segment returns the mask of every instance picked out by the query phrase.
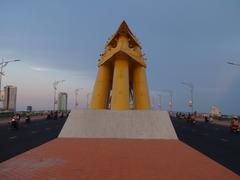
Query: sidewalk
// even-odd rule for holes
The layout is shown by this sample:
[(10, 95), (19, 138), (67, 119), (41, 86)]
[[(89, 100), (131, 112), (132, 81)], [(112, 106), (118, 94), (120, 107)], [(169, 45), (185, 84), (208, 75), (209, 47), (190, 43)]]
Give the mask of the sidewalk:
[(158, 179), (171, 180), (227, 180), (239, 180), (239, 176), (196, 150), (177, 140), (150, 140), (122, 139), (86, 138), (57, 138), (40, 146), (17, 156), (0, 164), (0, 177), (6, 180), (19, 179), (20, 176), (23, 180), (42, 179), (49, 179), (47, 178), (62, 180), (86, 179), (91, 180), (102, 180), (111, 179), (118, 180), (122, 179), (127, 180), (133, 179), (144, 180), (154, 180)]

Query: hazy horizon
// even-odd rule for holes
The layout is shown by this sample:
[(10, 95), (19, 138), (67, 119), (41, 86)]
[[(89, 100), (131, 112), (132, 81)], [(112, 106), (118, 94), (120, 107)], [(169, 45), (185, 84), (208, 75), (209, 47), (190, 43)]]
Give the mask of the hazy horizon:
[[(173, 111), (189, 111), (187, 104), (190, 95), (189, 89), (181, 84), (181, 82), (192, 82), (194, 86), (194, 109), (200, 112), (208, 112), (213, 105), (219, 107), (223, 114), (239, 114), (240, 98), (239, 92), (240, 86), (240, 67), (228, 65), (226, 61), (240, 62), (240, 0), (222, 1), (214, 0), (210, 1), (204, 0), (200, 1), (182, 0), (145, 1), (141, 0), (124, 1), (104, 1), (51, 0), (31, 1), (27, 0), (17, 1), (0, 0), (0, 57), (6, 60), (21, 59), (21, 62), (12, 63), (4, 68), (5, 72), (2, 82), (2, 88), (6, 85), (13, 85), (18, 87), (17, 102), (17, 110), (25, 110), (27, 105), (32, 105), (34, 110), (49, 109), (53, 107), (53, 91), (52, 82), (63, 79), (67, 81), (59, 85), (59, 92), (67, 92), (69, 96), (68, 104), (70, 108), (74, 107), (74, 89), (83, 88), (80, 92), (81, 107), (86, 107), (86, 95), (92, 90), (97, 72), (97, 62), (107, 40), (116, 30), (122, 21), (125, 19), (131, 30), (140, 41), (147, 59), (147, 77), (152, 99), (157, 99), (156, 91), (169, 89), (173, 91)], [(163, 109), (167, 111), (169, 99), (167, 93), (161, 93), (163, 98)]]

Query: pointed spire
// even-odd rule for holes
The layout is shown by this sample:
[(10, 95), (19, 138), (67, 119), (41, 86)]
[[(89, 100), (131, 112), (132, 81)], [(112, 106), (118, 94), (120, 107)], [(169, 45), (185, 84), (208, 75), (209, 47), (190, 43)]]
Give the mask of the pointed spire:
[(117, 30), (112, 36), (109, 41), (108, 41), (106, 45), (107, 45), (112, 42), (113, 39), (114, 41), (115, 37), (116, 37), (120, 34), (127, 34), (129, 37), (130, 38), (141, 48), (140, 42), (137, 40), (136, 36), (132, 33), (127, 24), (125, 20), (123, 20)]

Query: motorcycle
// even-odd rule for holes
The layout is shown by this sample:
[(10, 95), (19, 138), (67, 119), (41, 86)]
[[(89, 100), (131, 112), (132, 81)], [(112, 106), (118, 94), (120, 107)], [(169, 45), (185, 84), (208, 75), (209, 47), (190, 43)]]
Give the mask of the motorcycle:
[(239, 126), (235, 125), (231, 125), (233, 126), (230, 126), (230, 131), (233, 133), (239, 133), (240, 131)]
[(194, 119), (192, 119), (191, 122), (192, 125), (195, 125), (196, 124), (196, 120)]
[(28, 124), (32, 121), (31, 120), (30, 116), (26, 116), (25, 121), (26, 124)]
[(190, 122), (192, 126), (196, 124), (196, 122), (197, 122), (195, 117), (193, 116), (191, 117), (190, 118)]
[(209, 118), (206, 116), (205, 115), (204, 120), (207, 124), (209, 122)]
[(10, 125), (12, 129), (18, 130), (19, 128), (19, 122), (14, 118), (12, 118), (10, 122)]
[(230, 131), (234, 133), (239, 133), (240, 131), (238, 119), (237, 117), (234, 117), (230, 124)]

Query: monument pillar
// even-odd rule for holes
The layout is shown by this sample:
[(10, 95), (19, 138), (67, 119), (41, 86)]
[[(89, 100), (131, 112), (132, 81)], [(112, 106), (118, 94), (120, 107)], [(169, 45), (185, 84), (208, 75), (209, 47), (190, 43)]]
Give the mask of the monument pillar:
[(93, 109), (106, 109), (108, 104), (109, 95), (110, 87), (111, 89), (112, 72), (111, 68), (109, 64), (104, 64), (99, 67), (99, 68), (96, 81), (95, 83), (93, 92), (90, 104), (90, 108)]
[(113, 81), (112, 92), (111, 109), (116, 110), (120, 110), (129, 109), (129, 61), (127, 55), (123, 54), (117, 54), (115, 57), (114, 66)]
[(147, 80), (146, 76), (145, 69), (144, 67), (140, 65), (136, 65), (133, 69), (133, 83), (134, 99), (134, 103), (135, 109), (149, 109), (151, 108), (150, 101), (149, 97)]

